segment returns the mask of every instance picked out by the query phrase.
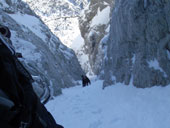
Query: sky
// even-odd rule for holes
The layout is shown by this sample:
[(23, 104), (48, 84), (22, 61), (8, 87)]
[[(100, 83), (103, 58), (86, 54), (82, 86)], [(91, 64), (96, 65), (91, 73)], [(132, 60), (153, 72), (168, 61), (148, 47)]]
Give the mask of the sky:
[(140, 89), (142, 88), (137, 88), (132, 85), (125, 85), (120, 83), (107, 87), (103, 90), (102, 85), (103, 81), (91, 78), (91, 85), (83, 88), (81, 85), (70, 88), (64, 89), (62, 90), (63, 94), (55, 98), (46, 104), (48, 111), (52, 114), (55, 119), (57, 123), (62, 124), (66, 128), (170, 128), (170, 86), (164, 87), (159, 86), (150, 88)]

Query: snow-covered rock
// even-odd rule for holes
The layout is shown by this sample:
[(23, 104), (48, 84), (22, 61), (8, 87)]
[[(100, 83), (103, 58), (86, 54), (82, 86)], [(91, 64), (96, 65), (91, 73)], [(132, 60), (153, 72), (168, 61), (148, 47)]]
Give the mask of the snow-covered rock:
[(80, 28), (81, 34), (85, 41), (84, 50), (85, 48), (85, 53), (88, 54), (90, 64), (93, 72), (98, 75), (101, 72), (102, 68), (103, 59), (105, 56), (107, 45), (106, 46), (107, 40), (106, 42), (109, 33), (110, 25), (110, 18), (111, 14), (114, 4), (114, 0), (91, 0), (89, 5), (85, 8), (84, 12), (82, 12), (82, 16), (79, 18)]
[(62, 42), (63, 43), (68, 47), (74, 50), (81, 65), (81, 66), (85, 72), (91, 72), (91, 69), (89, 63), (88, 55), (84, 53), (84, 49), (83, 44), (84, 46), (84, 40), (81, 36), (79, 28), (79, 22), (78, 18), (80, 17), (82, 10), (86, 7), (89, 2), (89, 0), (35, 0), (22, 0), (24, 1), (29, 5), (32, 10), (36, 13), (57, 37), (59, 37)]
[(78, 24), (78, 18), (82, 9), (87, 5), (88, 1), (89, 0), (35, 0), (22, 0), (24, 1), (29, 5), (32, 10), (39, 16), (40, 16), (43, 21), (51, 30), (55, 35), (57, 35), (64, 44), (70, 47), (71, 42), (77, 37), (77, 31), (79, 31)]
[(61, 88), (69, 87), (75, 85), (76, 81), (81, 79), (81, 75), (83, 72), (75, 54), (73, 51), (62, 44), (58, 37), (55, 36), (49, 29), (34, 12), (32, 12), (28, 5), (20, 0), (2, 0), (0, 3), (0, 22), (4, 25), (8, 26), (12, 33), (11, 39), (15, 48), (17, 52), (21, 52), (23, 56), (21, 60), (30, 72), (35, 80), (34, 86), (36, 91), (39, 96), (43, 95), (47, 87), (50, 88), (51, 95), (57, 95), (61, 93)]

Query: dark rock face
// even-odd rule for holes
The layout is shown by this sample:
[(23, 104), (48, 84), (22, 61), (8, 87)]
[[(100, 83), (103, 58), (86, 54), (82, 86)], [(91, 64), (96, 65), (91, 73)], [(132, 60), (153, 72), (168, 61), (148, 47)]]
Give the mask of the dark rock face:
[(107, 58), (105, 59), (104, 66), (105, 73), (104, 83), (104, 87), (112, 84), (115, 82), (120, 82), (128, 85), (131, 81), (134, 86), (142, 88), (147, 87), (155, 86), (156, 85), (160, 85), (164, 86), (170, 83), (170, 37), (170, 1), (166, 0), (117, 0), (115, 4), (115, 9), (113, 10), (112, 17), (110, 34), (108, 44)]

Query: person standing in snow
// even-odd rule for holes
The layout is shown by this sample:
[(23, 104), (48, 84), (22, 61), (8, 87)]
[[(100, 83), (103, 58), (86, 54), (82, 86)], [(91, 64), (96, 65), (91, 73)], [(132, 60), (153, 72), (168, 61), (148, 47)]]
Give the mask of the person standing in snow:
[(86, 75), (82, 75), (81, 78), (82, 76), (82, 86), (84, 87), (90, 85), (88, 84), (92, 84), (91, 83), (89, 79)]

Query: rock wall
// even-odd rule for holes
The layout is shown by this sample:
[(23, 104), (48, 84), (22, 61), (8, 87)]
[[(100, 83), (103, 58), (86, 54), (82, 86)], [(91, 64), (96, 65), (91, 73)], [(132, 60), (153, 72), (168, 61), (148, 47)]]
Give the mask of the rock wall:
[(104, 81), (104, 87), (113, 84), (117, 82), (125, 83), (127, 85), (133, 83), (134, 86), (142, 88), (149, 87), (157, 85), (161, 85), (164, 86), (170, 84), (170, 22), (170, 0), (116, 0), (115, 7), (112, 14), (110, 34), (108, 42), (107, 58), (105, 59), (104, 66), (104, 72), (105, 76)]
[(85, 43), (84, 48), (84, 52), (88, 55), (91, 68), (94, 74), (98, 75), (101, 71), (102, 69), (102, 65), (105, 52), (106, 46), (104, 39), (109, 32), (110, 24), (110, 18), (111, 14), (114, 4), (114, 0), (91, 0), (89, 6), (86, 8), (82, 14), (84, 14), (80, 17), (79, 21), (81, 34), (84, 39)]
[(0, 23), (4, 25), (8, 26), (11, 31), (12, 35), (11, 39), (15, 48), (17, 52), (21, 52), (23, 54), (22, 62), (31, 73), (35, 80), (34, 85), (35, 90), (39, 97), (46, 93), (47, 88), (51, 88), (50, 89), (51, 96), (55, 96), (61, 93), (61, 88), (71, 87), (75, 85), (77, 80), (81, 80), (81, 75), (85, 72), (83, 72), (75, 54), (72, 50), (63, 45), (60, 41), (58, 37), (55, 36), (41, 20), (35, 13), (31, 11), (27, 5), (19, 0), (8, 0), (0, 2)]

